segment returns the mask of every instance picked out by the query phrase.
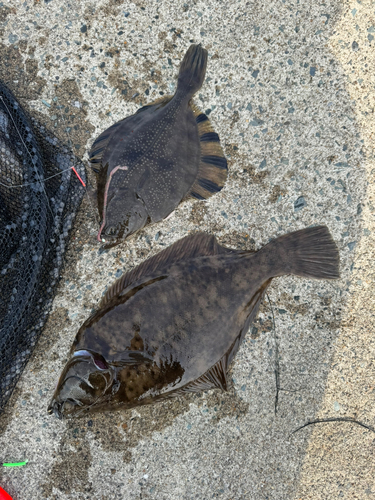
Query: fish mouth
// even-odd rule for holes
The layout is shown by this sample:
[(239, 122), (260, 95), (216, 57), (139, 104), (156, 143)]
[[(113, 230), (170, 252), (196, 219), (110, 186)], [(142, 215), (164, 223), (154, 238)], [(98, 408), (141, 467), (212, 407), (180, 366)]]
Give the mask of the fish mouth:
[(61, 420), (63, 417), (61, 410), (62, 408), (62, 403), (59, 403), (55, 401), (53, 402), (51, 402), (47, 410), (50, 415), (54, 414), (57, 418)]
[(117, 239), (121, 228), (119, 224), (118, 225), (108, 226), (106, 224), (98, 234), (98, 240), (101, 241), (104, 237), (105, 239), (106, 240), (112, 240)]
[(47, 410), (48, 413), (52, 415), (53, 413), (58, 419), (62, 420), (65, 415), (71, 413), (74, 409), (75, 407), (80, 406), (79, 403), (72, 399), (69, 399), (64, 401), (60, 402), (53, 400), (50, 404)]
[(121, 243), (124, 239), (124, 228), (120, 225), (114, 227), (104, 227), (103, 230), (99, 231), (97, 238), (102, 245), (103, 251), (111, 248)]

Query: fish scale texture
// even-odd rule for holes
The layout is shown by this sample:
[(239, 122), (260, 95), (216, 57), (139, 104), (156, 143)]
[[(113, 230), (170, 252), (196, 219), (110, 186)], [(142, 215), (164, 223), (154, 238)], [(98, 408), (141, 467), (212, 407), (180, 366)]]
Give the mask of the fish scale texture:
[[(72, 154), (42, 127), (33, 124), (10, 91), (0, 81), (0, 287), (2, 299), (0, 305), (0, 412), (2, 412), (31, 354), (47, 318), (58, 281), (69, 233), (76, 212), (82, 197), (83, 189), (70, 168), (74, 164), (84, 178), (83, 166), (78, 167)], [(62, 172), (47, 181), (46, 178)]]

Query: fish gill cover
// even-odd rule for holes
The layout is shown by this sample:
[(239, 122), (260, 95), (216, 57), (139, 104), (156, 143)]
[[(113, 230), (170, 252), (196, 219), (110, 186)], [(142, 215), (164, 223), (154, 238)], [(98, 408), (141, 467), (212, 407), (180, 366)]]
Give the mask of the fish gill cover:
[(84, 190), (71, 168), (75, 167), (85, 180), (84, 166), (77, 161), (70, 149), (62, 144), (42, 126), (38, 125), (30, 119), (7, 87), (0, 80), (0, 354), (0, 413), (2, 412), (34, 348), (48, 316), (58, 281), (70, 230)]

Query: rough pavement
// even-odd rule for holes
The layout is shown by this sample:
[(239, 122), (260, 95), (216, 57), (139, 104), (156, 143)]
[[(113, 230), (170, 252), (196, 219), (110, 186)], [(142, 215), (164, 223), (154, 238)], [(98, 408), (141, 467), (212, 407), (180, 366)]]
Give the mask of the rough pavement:
[[(88, 198), (83, 203), (75, 228), (61, 284), (45, 331), (0, 422), (1, 462), (29, 458), (27, 467), (0, 471), (0, 483), (16, 500), (47, 499), (210, 499), (370, 499), (375, 497), (374, 432), (351, 422), (319, 423), (291, 433), (311, 420), (344, 416), (375, 428), (375, 365), (373, 272), (375, 228), (374, 163), (374, 88), (375, 4), (371, 0), (312, 2), (307, 0), (254, 2), (237, 1), (133, 1), (111, 0), (64, 2), (54, 0), (0, 1), (0, 78), (8, 84), (25, 108), (72, 146), (82, 158), (99, 132), (142, 105), (174, 90), (179, 63), (190, 43), (200, 42), (210, 52), (206, 80), (194, 102), (207, 113), (220, 136), (229, 164), (229, 178), (223, 190), (207, 202), (186, 202), (166, 221), (150, 227), (115, 249), (99, 254), (96, 239), (97, 220)], [(74, 336), (111, 281), (146, 258), (190, 232), (202, 230), (215, 234), (223, 245), (256, 250), (278, 234), (315, 224), (327, 224), (340, 248), (342, 279), (327, 283), (285, 277), (274, 281), (258, 318), (237, 355), (231, 371), (232, 385), (227, 394), (212, 391), (126, 412), (101, 415), (63, 422), (47, 415), (46, 408)], [(280, 391), (275, 412), (275, 367), (279, 371)]]

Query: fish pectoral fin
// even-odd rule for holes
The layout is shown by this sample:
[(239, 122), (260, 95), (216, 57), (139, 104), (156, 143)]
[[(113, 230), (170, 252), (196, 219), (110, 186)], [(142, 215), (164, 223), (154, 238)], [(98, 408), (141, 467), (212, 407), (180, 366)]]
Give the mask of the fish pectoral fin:
[(215, 388), (218, 388), (224, 391), (227, 391), (227, 355), (226, 355), (220, 360), (203, 375), (197, 379), (181, 389), (179, 392), (199, 392)]

